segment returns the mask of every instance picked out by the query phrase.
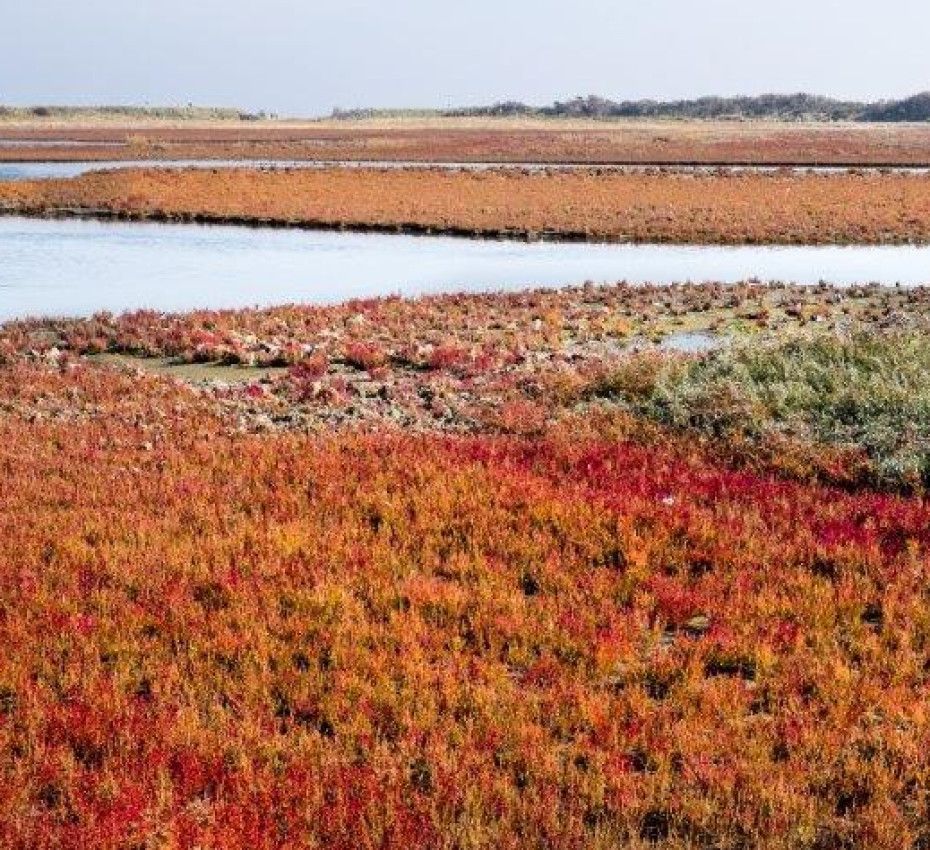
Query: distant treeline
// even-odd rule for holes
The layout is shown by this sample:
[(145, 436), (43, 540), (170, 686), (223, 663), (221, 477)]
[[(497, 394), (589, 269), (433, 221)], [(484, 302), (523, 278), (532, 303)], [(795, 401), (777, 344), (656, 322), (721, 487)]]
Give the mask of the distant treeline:
[(187, 106), (183, 107), (109, 106), (94, 106), (90, 107), (45, 105), (27, 107), (7, 106), (0, 105), (0, 118), (19, 119), (45, 118), (62, 120), (80, 118), (120, 118), (137, 120), (142, 119), (177, 120), (236, 120), (241, 121), (260, 120), (278, 117), (264, 112), (254, 113), (232, 108)]
[(334, 110), (332, 117), (338, 119), (360, 119), (431, 115), (447, 117), (512, 117), (627, 118), (712, 119), (771, 119), (805, 121), (811, 120), (881, 122), (930, 121), (930, 91), (904, 99), (872, 102), (846, 101), (802, 93), (787, 95), (768, 94), (756, 96), (720, 97), (712, 96), (689, 100), (666, 101), (642, 100), (617, 102), (597, 96), (579, 97), (566, 101), (556, 101), (550, 106), (536, 107), (516, 101), (499, 102), (489, 106), (429, 111), (419, 110)]
[[(615, 101), (593, 95), (555, 102), (548, 106), (533, 106), (517, 101), (505, 101), (486, 106), (443, 109), (334, 109), (331, 118), (339, 120), (389, 119), (444, 117), (535, 117), (607, 119), (616, 118), (715, 119), (760, 119), (810, 121), (814, 120), (875, 122), (930, 121), (930, 90), (904, 99), (872, 102), (848, 101), (807, 94), (720, 97), (712, 96), (688, 100), (664, 101), (651, 100)], [(275, 113), (253, 112), (233, 108), (186, 106), (74, 106), (44, 105), (25, 107), (0, 105), (0, 119), (24, 120), (42, 118), (62, 120), (100, 118), (135, 120), (254, 121), (278, 118)]]

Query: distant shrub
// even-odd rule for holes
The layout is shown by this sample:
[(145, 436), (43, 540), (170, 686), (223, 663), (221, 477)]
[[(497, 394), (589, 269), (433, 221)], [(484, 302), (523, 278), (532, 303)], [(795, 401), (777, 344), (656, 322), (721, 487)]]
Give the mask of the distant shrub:
[(899, 101), (881, 102), (870, 106), (863, 114), (864, 120), (889, 122), (902, 121), (930, 121), (930, 92), (924, 92)]

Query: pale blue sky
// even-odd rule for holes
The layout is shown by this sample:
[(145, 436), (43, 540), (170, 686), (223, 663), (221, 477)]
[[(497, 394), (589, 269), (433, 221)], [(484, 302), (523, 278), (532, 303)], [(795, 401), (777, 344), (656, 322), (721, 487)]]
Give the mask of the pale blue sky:
[(269, 0), (0, 0), (4, 42), (0, 53), (0, 103), (136, 103), (227, 105), (305, 115), (327, 113), (335, 106), (436, 106), (477, 104), (512, 98), (538, 104), (591, 92), (616, 99), (805, 91), (854, 98), (898, 97), (930, 88), (930, 4), (925, 0), (766, 0), (465, 0), (461, 2), (334, 0), (325, 3)]

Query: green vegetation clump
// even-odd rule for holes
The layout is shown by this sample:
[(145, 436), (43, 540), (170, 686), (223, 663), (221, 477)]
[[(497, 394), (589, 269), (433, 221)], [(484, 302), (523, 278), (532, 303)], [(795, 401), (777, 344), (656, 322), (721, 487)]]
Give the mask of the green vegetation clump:
[(860, 452), (867, 456), (876, 485), (898, 489), (924, 489), (930, 486), (930, 338), (916, 333), (879, 334), (862, 332), (843, 337), (828, 334), (800, 335), (785, 340), (736, 342), (695, 361), (654, 362), (647, 368), (629, 366), (601, 381), (594, 393), (621, 399), (634, 410), (670, 426), (699, 431), (714, 438), (746, 438), (761, 443), (772, 436)]

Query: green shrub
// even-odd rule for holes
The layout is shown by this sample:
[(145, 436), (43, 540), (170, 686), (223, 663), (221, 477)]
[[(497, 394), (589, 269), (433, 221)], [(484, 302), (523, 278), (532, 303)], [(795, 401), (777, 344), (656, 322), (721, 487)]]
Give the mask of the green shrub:
[(624, 380), (614, 382), (617, 396), (634, 410), (668, 425), (696, 430), (723, 438), (733, 436), (762, 440), (774, 434), (792, 439), (863, 451), (871, 461), (877, 485), (909, 489), (930, 486), (930, 338), (914, 333), (860, 333), (845, 337), (823, 334), (807, 334), (773, 342), (737, 342), (690, 363), (685, 369), (674, 363), (656, 375), (650, 392), (624, 393)]

